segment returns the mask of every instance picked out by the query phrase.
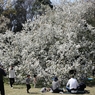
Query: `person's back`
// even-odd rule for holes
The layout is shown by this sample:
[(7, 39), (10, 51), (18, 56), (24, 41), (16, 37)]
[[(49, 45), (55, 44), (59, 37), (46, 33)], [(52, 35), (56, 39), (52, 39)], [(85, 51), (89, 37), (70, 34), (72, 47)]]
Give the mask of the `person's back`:
[(52, 83), (52, 87), (53, 93), (57, 93), (62, 92), (64, 91), (60, 89), (60, 85), (59, 81), (57, 77), (55, 77)]
[(52, 84), (52, 89), (54, 90), (58, 88), (59, 88), (59, 81), (53, 81)]
[(79, 85), (78, 81), (74, 78), (74, 75), (72, 75), (70, 79), (68, 81), (66, 87), (69, 92), (71, 92), (71, 90), (77, 90), (77, 88)]
[(68, 82), (67, 86), (68, 84), (70, 87), (70, 89), (77, 89), (78, 85), (79, 85), (76, 79), (75, 78), (71, 78)]

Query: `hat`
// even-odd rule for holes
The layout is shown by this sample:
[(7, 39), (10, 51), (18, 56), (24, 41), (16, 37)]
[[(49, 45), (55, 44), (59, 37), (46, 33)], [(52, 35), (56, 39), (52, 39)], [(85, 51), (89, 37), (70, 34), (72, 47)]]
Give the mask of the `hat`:
[(54, 77), (54, 81), (58, 81), (58, 78), (56, 77)]

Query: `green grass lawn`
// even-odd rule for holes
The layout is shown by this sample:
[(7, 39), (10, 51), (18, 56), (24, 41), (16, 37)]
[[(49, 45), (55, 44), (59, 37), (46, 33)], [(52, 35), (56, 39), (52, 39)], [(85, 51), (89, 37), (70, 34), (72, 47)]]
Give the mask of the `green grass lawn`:
[[(35, 88), (33, 87), (30, 89), (30, 93), (28, 94), (26, 91), (26, 85), (14, 85), (14, 87), (12, 88), (8, 85), (10, 84), (4, 84), (5, 88), (5, 95), (60, 95), (61, 94), (50, 93), (52, 92), (41, 93), (40, 90), (42, 88)], [(89, 93), (86, 94), (83, 94), (84, 95), (95, 95), (95, 86), (91, 87), (89, 87), (87, 86), (86, 90), (91, 93), (87, 94)], [(63, 95), (68, 95), (64, 93)], [(73, 95), (73, 94), (67, 94), (69, 95)], [(78, 94), (78, 95), (82, 95), (82, 94)], [(75, 93), (74, 95), (77, 95)]]

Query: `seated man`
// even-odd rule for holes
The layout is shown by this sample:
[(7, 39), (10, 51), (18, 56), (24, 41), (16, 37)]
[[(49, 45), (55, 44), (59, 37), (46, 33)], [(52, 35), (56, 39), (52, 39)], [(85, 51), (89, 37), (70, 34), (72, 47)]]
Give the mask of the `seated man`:
[(78, 81), (74, 78), (74, 75), (71, 75), (71, 77), (68, 81), (66, 85), (66, 88), (69, 92), (74, 93), (72, 92), (77, 93), (77, 88), (79, 85)]

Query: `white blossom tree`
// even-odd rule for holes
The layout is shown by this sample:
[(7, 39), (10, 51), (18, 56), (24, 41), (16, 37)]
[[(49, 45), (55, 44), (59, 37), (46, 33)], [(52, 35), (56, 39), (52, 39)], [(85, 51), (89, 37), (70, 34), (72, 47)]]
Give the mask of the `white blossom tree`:
[[(1, 43), (0, 50), (0, 59), (6, 69), (12, 63), (15, 67), (17, 74), (18, 81), (22, 80), (28, 72), (32, 75), (32, 74), (37, 73), (39, 77), (44, 77), (46, 82), (47, 81), (51, 82), (51, 77), (55, 76), (54, 75), (58, 76), (63, 83), (64, 84), (67, 82), (66, 78), (68, 78), (69, 70), (74, 69), (76, 69), (78, 75), (75, 76), (80, 76), (87, 71), (88, 75), (91, 74), (91, 67), (95, 61), (95, 41), (94, 43), (95, 37), (95, 28), (88, 24), (86, 20), (91, 14), (92, 16), (95, 9), (93, 7), (93, 3), (89, 2), (77, 2), (79, 1), (72, 3), (66, 3), (62, 2), (60, 6), (56, 6), (52, 11), (51, 9), (47, 7), (45, 15), (39, 16), (38, 19), (33, 20), (35, 21), (29, 21), (29, 20), (23, 25), (24, 27), (21, 33), (17, 33), (15, 34), (10, 31), (8, 31), (4, 34), (0, 34), (0, 45)], [(91, 12), (87, 10), (92, 9)], [(88, 15), (84, 14), (88, 13)]]

